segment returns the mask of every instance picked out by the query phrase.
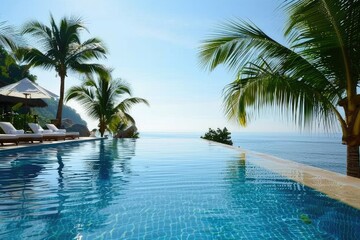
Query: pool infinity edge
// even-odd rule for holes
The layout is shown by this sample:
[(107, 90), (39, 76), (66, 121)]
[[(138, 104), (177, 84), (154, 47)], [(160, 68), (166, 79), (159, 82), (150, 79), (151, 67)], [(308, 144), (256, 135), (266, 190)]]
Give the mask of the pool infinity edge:
[(245, 159), (248, 161), (294, 181), (298, 182), (317, 191), (325, 194), (331, 198), (342, 202), (355, 208), (360, 210), (360, 179), (323, 169), (284, 159), (270, 155), (244, 149), (239, 147), (233, 146), (211, 141), (205, 140), (211, 144), (223, 146), (255, 157), (256, 158)]

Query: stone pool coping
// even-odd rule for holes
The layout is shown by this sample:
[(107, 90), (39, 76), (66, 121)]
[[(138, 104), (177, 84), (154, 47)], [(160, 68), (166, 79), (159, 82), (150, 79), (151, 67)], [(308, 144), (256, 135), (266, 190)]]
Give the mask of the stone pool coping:
[(3, 152), (12, 152), (18, 150), (23, 150), (51, 146), (67, 144), (83, 142), (94, 141), (105, 139), (107, 139), (103, 137), (81, 137), (78, 139), (71, 139), (63, 141), (64, 140), (52, 141), (45, 141), (42, 143), (21, 143), (18, 145), (13, 144), (9, 144), (2, 146), (0, 146), (0, 153)]
[(248, 161), (259, 166), (267, 169), (290, 179), (305, 185), (327, 195), (331, 198), (338, 200), (360, 210), (360, 179), (358, 178), (348, 176), (323, 169), (284, 159), (270, 155), (248, 150), (238, 147), (228, 145), (211, 141), (209, 141), (210, 143), (227, 147), (254, 157), (256, 158), (245, 159)]

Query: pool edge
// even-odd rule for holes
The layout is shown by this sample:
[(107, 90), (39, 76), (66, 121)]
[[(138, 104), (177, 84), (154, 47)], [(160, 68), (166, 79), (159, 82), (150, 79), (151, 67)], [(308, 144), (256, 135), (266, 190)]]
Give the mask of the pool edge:
[(42, 143), (33, 143), (17, 145), (13, 145), (1, 146), (0, 149), (0, 153), (13, 152), (13, 151), (24, 150), (53, 146), (61, 145), (65, 144), (78, 143), (85, 142), (102, 140), (107, 138), (101, 137), (81, 137), (78, 139), (74, 139), (62, 141), (45, 141)]
[(360, 179), (323, 169), (281, 158), (273, 156), (268, 154), (252, 151), (238, 147), (207, 140), (204, 140), (214, 144), (232, 149), (242, 153), (257, 157), (254, 159), (246, 159), (250, 162), (274, 172), (280, 175), (305, 185), (327, 195), (328, 197), (342, 202), (355, 208), (360, 210)]

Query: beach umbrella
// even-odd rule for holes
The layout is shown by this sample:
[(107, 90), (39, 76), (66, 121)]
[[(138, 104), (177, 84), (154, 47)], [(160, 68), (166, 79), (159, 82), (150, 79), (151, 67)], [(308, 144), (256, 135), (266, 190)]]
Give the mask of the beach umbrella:
[(0, 94), (0, 106), (14, 105), (18, 103), (28, 104), (27, 105), (27, 106), (32, 107), (47, 107), (48, 105), (44, 100), (40, 99), (28, 99), (16, 97), (9, 96), (5, 96)]
[(0, 89), (0, 94), (5, 96), (9, 96), (22, 98), (31, 99), (52, 98), (57, 98), (59, 97), (55, 94), (43, 88), (35, 83), (26, 78), (23, 79), (13, 84), (8, 85), (1, 88)]
[[(20, 101), (25, 104), (24, 105), (22, 111), (24, 113), (31, 113), (30, 107), (33, 100), (36, 99), (54, 98), (58, 98), (59, 97), (55, 94), (43, 88), (35, 83), (26, 78), (23, 79), (15, 83), (4, 86), (4, 87), (0, 88), (0, 95), (21, 98), (25, 99), (25, 101)], [(25, 114), (24, 124), (24, 128), (26, 128), (26, 124), (27, 118)]]

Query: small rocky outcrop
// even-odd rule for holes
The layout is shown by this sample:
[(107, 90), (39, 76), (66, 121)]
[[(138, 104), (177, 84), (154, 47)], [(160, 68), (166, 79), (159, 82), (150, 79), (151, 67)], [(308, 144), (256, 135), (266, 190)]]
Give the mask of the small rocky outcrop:
[(73, 124), (72, 120), (70, 119), (63, 119), (62, 124), (62, 128), (66, 129), (67, 132), (79, 132), (80, 137), (88, 137), (90, 134), (90, 132), (86, 125), (78, 124)]
[(67, 132), (79, 132), (81, 138), (82, 137), (88, 137), (90, 135), (90, 131), (88, 130), (87, 126), (80, 124), (73, 124), (73, 125), (67, 128), (65, 128)]
[(71, 119), (69, 119), (66, 118), (62, 120), (62, 124), (61, 124), (63, 129), (64, 127), (65, 129), (70, 127), (75, 124), (73, 122)]
[(114, 136), (114, 138), (132, 138), (136, 137), (137, 131), (137, 127), (134, 125), (133, 125), (129, 127), (124, 130), (119, 130)]

